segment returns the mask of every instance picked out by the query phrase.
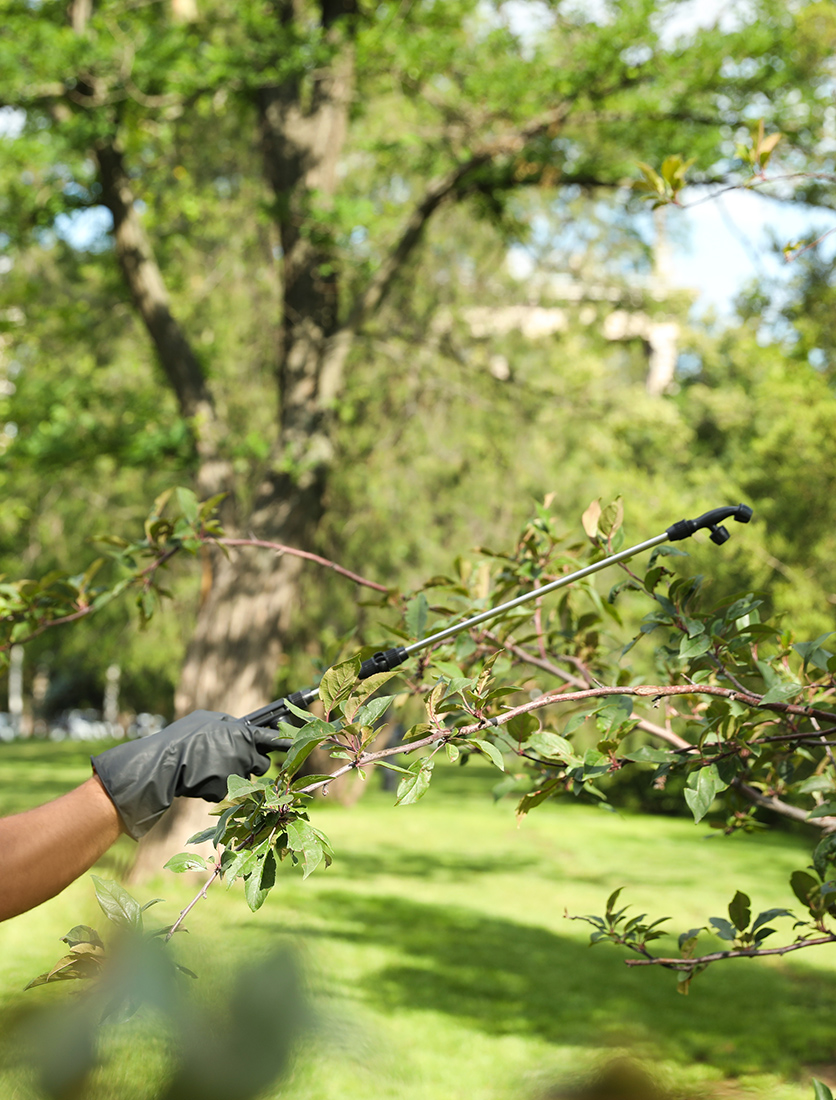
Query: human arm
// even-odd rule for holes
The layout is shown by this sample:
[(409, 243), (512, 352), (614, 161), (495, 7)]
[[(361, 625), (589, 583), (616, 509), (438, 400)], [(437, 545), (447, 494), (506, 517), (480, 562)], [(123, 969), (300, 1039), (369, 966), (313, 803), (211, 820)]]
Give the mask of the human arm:
[(56, 895), (93, 865), (123, 832), (123, 824), (115, 807), (98, 777), (94, 775), (78, 787), (46, 804), (0, 820), (0, 920), (4, 920), (26, 911)]
[(268, 752), (275, 735), (219, 712), (196, 711), (151, 736), (120, 744), (93, 758), (94, 777), (49, 804), (0, 820), (0, 921), (12, 917), (52, 897), (96, 862), (123, 831), (138, 839), (146, 833), (177, 796), (200, 797), (213, 803), (225, 798), (228, 775), (263, 774), (269, 766)]

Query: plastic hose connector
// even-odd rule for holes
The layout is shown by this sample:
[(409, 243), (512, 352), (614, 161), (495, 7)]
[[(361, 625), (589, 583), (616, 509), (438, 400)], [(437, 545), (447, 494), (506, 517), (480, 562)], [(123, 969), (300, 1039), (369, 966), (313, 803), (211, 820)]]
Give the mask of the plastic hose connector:
[(366, 679), (378, 673), (389, 671), (397, 667), (407, 659), (409, 655), (404, 647), (396, 647), (383, 652), (378, 652), (362, 662), (359, 674), (359, 679)]

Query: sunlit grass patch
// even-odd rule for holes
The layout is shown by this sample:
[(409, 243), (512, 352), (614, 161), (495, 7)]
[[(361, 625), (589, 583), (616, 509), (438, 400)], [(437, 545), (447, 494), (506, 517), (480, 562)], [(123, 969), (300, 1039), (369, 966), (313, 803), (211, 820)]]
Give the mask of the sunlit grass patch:
[[(699, 975), (688, 998), (678, 995), (674, 975), (660, 970), (628, 970), (620, 953), (607, 945), (588, 947), (587, 926), (564, 916), (601, 911), (608, 892), (620, 885), (635, 911), (670, 916), (673, 933), (723, 913), (735, 889), (744, 889), (757, 904), (793, 903), (787, 876), (808, 861), (803, 844), (786, 834), (721, 837), (684, 819), (614, 815), (569, 801), (540, 808), (517, 826), (511, 802), (492, 803), (490, 770), (471, 763), (467, 769), (441, 769), (440, 781), (418, 805), (394, 809), (392, 796), (373, 787), (353, 809), (317, 803), (312, 814), (335, 846), (335, 865), (304, 882), (287, 867), (263, 909), (251, 915), (239, 890), (216, 885), (188, 918), (189, 934), (175, 941), (179, 957), (199, 974), (194, 995), (211, 1002), (225, 973), (287, 941), (298, 944), (320, 1015), (314, 1034), (304, 1046), (289, 1079), (274, 1095), (299, 1100), (403, 1097), (407, 1100), (531, 1100), (548, 1085), (588, 1070), (622, 1051), (645, 1061), (675, 1096), (713, 1096), (811, 1100), (806, 1067), (836, 1062), (836, 1027), (832, 1024), (836, 968), (827, 949), (778, 962), (735, 960)], [(59, 958), (59, 937), (78, 922), (101, 924), (86, 878), (40, 909), (0, 926), (0, 1003), (7, 1008), (66, 996), (64, 989), (20, 992), (23, 983)], [(160, 1066), (160, 1046), (138, 1043), (139, 1032), (114, 1032), (112, 1058), (89, 1096), (147, 1098)], [(191, 896), (183, 880), (162, 876), (138, 892), (141, 901), (163, 895), (160, 917), (173, 917)], [(24, 1096), (18, 1072), (6, 1068), (0, 1075), (1, 1094)], [(19, 790), (26, 787), (26, 759), (13, 770)]]

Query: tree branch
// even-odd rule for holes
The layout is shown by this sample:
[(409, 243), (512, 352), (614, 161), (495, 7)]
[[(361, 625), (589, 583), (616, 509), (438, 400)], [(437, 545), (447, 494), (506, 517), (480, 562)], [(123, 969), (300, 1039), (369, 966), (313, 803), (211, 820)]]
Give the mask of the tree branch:
[[(503, 641), (490, 631), (485, 631), (485, 636), (497, 645), (516, 655), (523, 661), (550, 673), (565, 682), (582, 689), (592, 686), (590, 681), (586, 681), (560, 668), (551, 662), (534, 656), (521, 647), (510, 641)], [(678, 749), (689, 749), (693, 747), (689, 742), (672, 731), (634, 713), (630, 717), (637, 720), (639, 728), (653, 736), (665, 741)]]
[(807, 947), (836, 942), (836, 932), (822, 937), (800, 940), (782, 947), (766, 949), (740, 949), (716, 952), (691, 959), (655, 957), (647, 953), (645, 958), (624, 960), (627, 966), (633, 967), (658, 965), (673, 970), (688, 971), (716, 961), (733, 958), (775, 956), (781, 956)]
[(568, 106), (564, 105), (539, 117), (520, 129), (484, 143), (469, 158), (429, 184), (422, 199), (418, 202), (402, 230), (398, 240), (364, 291), (359, 295), (350, 312), (344, 327), (355, 333), (379, 307), (389, 291), (393, 282), (418, 243), (431, 216), (448, 199), (462, 197), (471, 190), (478, 171), (501, 158), (519, 153), (529, 141), (561, 125), (568, 112)]
[[(731, 784), (738, 792), (755, 805), (800, 823), (814, 825), (826, 832), (836, 831), (836, 816), (827, 816), (809, 820), (808, 811), (792, 805), (776, 797), (764, 794), (743, 781), (740, 777), (735, 777)], [(567, 672), (550, 662), (534, 656), (512, 642), (501, 640), (491, 632), (486, 631), (485, 636), (522, 660), (582, 689), (588, 686), (581, 678)], [(692, 744), (672, 731), (634, 713), (631, 718), (638, 719), (637, 728), (669, 744), (677, 750), (689, 750), (695, 748)], [(565, 699), (567, 695), (563, 694), (557, 698)]]
[(200, 460), (198, 476), (198, 492), (203, 498), (232, 490), (234, 477), (231, 464), (218, 456), (219, 444), (223, 431), (203, 370), (181, 326), (172, 314), (170, 300), (162, 275), (135, 208), (135, 198), (120, 150), (111, 142), (99, 142), (94, 149), (103, 201), (113, 216), (113, 233), (117, 256), (134, 303), (155, 347), (163, 371), (176, 397), (181, 415), (191, 423)]
[(836, 816), (824, 816), (810, 820), (808, 811), (785, 802), (777, 797), (764, 794), (743, 781), (740, 777), (735, 777), (730, 784), (752, 803), (792, 820), (821, 828), (825, 832), (831, 832), (836, 831)]
[[(370, 752), (359, 752), (355, 758), (337, 768), (327, 777), (319, 778), (298, 790), (296, 794), (312, 794), (344, 775), (395, 755), (411, 753), (419, 749), (469, 737), (487, 729), (504, 725), (514, 717), (560, 702), (569, 702), (616, 695), (640, 695), (705, 694), (736, 698), (750, 706), (764, 706), (769, 709), (789, 704), (762, 704), (759, 697), (708, 685), (667, 687), (598, 687), (572, 692), (548, 693), (530, 702), (513, 708), (491, 719), (483, 719), (464, 727), (450, 728), (438, 725), (430, 734), (413, 741)], [(824, 938), (800, 942), (783, 948), (722, 952), (692, 960), (655, 958), (639, 945), (624, 944), (648, 956), (641, 960), (627, 960), (628, 965), (659, 965), (678, 970), (689, 970), (700, 964), (725, 958), (787, 953), (807, 946), (836, 941), (836, 933)], [(742, 793), (760, 804), (783, 813), (796, 810), (741, 784)], [(218, 864), (212, 878), (181, 914), (180, 921), (205, 893), (208, 886), (218, 875)], [(656, 727), (653, 735), (674, 738), (689, 749), (695, 749), (692, 745), (661, 727)], [(560, 670), (559, 675), (567, 677), (571, 675)], [(822, 821), (832, 821), (836, 826), (836, 819), (818, 819)], [(799, 810), (803, 820), (807, 817)]]
[(386, 593), (390, 590), (385, 586), (367, 579), (322, 556), (284, 544), (251, 538), (207, 538), (205, 541), (224, 546), (249, 546), (266, 548), (273, 550), (278, 554), (287, 554), (317, 563), (351, 580), (356, 584), (367, 587), (382, 593)]
[(141, 225), (135, 209), (135, 198), (124, 164), (122, 154), (112, 142), (96, 146), (95, 153), (103, 200), (113, 216), (113, 232), (118, 258), (131, 294), (156, 348), (163, 370), (175, 393), (183, 417), (191, 419), (202, 413), (214, 419), (214, 403), (203, 372), (180, 326), (171, 313), (170, 299), (150, 243)]

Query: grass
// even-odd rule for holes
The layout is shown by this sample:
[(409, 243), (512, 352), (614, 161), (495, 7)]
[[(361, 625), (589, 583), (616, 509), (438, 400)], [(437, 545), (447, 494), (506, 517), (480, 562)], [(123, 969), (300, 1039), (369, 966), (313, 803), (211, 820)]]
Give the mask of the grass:
[[(538, 808), (518, 829), (510, 803), (493, 804), (486, 794), (492, 775), (471, 762), (466, 769), (442, 767), (428, 795), (417, 806), (392, 809), (392, 796), (374, 788), (352, 809), (324, 804), (315, 815), (336, 849), (336, 863), (307, 881), (284, 869), (275, 890), (258, 914), (250, 914), (238, 889), (215, 888), (191, 915), (177, 951), (200, 976), (200, 995), (211, 1000), (225, 973), (287, 941), (299, 945), (321, 1013), (320, 1042), (307, 1049), (278, 1095), (295, 1100), (351, 1100), (371, 1097), (410, 1100), (526, 1100), (547, 1084), (625, 1050), (646, 1061), (679, 1096), (811, 1100), (810, 1073), (826, 1077), (836, 1057), (832, 1008), (836, 994), (836, 961), (826, 948), (772, 961), (734, 960), (698, 977), (688, 998), (677, 994), (674, 975), (662, 971), (628, 969), (613, 947), (588, 948), (588, 926), (563, 916), (602, 911), (606, 894), (619, 885), (635, 911), (670, 916), (675, 933), (722, 914), (737, 887), (750, 894), (755, 909), (792, 903), (787, 876), (809, 858), (797, 839), (783, 835), (719, 838), (685, 820), (609, 814), (571, 801)], [(37, 910), (0, 926), (0, 1008), (13, 1015), (23, 1005), (66, 997), (64, 988), (19, 992), (28, 979), (58, 960), (60, 936), (79, 921), (100, 926), (87, 878)], [(0, 805), (4, 812), (57, 794), (87, 775), (86, 751), (65, 743), (0, 745)], [(91, 1099), (151, 1098), (162, 1055), (160, 1037), (141, 1045), (128, 1026)], [(162, 878), (137, 892), (141, 900), (164, 895), (169, 917), (182, 907), (195, 889), (180, 878)], [(0, 1096), (32, 1096), (24, 1072), (0, 1065)], [(122, 841), (98, 872), (110, 878), (130, 859), (130, 841)]]

